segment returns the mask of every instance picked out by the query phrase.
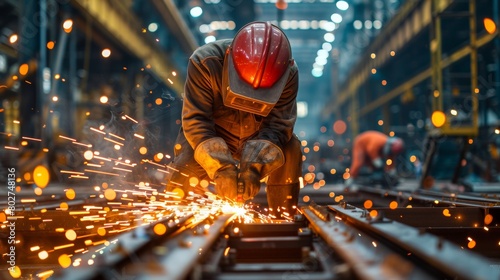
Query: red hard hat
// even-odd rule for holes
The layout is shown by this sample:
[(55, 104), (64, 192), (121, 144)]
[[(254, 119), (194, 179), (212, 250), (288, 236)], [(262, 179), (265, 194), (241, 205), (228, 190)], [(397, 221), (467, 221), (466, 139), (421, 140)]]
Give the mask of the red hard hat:
[(286, 36), (282, 30), (276, 26), (268, 22), (252, 22), (241, 28), (237, 33), (229, 49), (224, 63), (225, 79), (228, 83), (228, 92), (224, 102), (228, 106), (266, 116), (279, 99), (287, 80), (290, 67), (293, 63), (290, 44)]
[(402, 139), (397, 137), (394, 137), (389, 140), (391, 140), (390, 145), (390, 151), (392, 155), (397, 155), (401, 153), (403, 151), (404, 147), (404, 143)]

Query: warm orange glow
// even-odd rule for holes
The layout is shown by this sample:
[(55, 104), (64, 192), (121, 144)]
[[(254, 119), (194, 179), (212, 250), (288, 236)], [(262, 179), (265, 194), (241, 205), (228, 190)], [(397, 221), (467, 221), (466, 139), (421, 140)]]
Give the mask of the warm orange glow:
[(92, 151), (88, 150), (89, 151), (85, 151), (83, 155), (86, 160), (90, 160), (93, 159), (94, 154), (93, 153)]
[(396, 201), (392, 201), (391, 203), (390, 201), (389, 208), (392, 209), (396, 209), (398, 207), (398, 203)]
[(76, 192), (72, 189), (68, 189), (66, 192), (66, 196), (69, 200), (73, 200), (76, 196)]
[(107, 231), (106, 230), (105, 228), (99, 227), (97, 231), (98, 235), (103, 236), (105, 236)]
[(336, 120), (333, 126), (333, 128), (334, 132), (340, 135), (341, 135), (346, 132), (347, 126), (345, 122), (341, 120)]
[(101, 96), (100, 98), (100, 102), (104, 104), (108, 102), (108, 97), (106, 96)]
[(281, 10), (285, 10), (288, 6), (287, 2), (285, 1), (287, 0), (277, 0), (275, 5), (277, 6), (275, 7)]
[(68, 19), (63, 22), (63, 28), (66, 33), (70, 33), (72, 29), (73, 23), (74, 22), (70, 19)]
[(6, 219), (6, 214), (4, 212), (0, 212), (0, 223), (4, 222), (8, 219)]
[(62, 268), (66, 268), (70, 266), (72, 262), (71, 259), (68, 255), (64, 254), (63, 254), (58, 257), (58, 261), (60, 265)]
[(48, 170), (45, 166), (40, 165), (36, 167), (35, 168), (33, 172), (33, 178), (34, 182), (38, 187), (43, 189), (44, 188), (47, 186), (50, 180), (50, 176)]
[(66, 231), (65, 236), (69, 241), (73, 241), (75, 240), (77, 236), (76, 232), (72, 229), (70, 229)]
[(37, 187), (37, 188), (34, 189), (34, 193), (37, 195), (42, 195), (43, 191), (42, 189)]
[(447, 217), (450, 217), (451, 215), (449, 211), (449, 209), (444, 209), (443, 211), (443, 215)]
[(310, 197), (306, 195), (306, 196), (303, 197), (303, 201), (307, 203), (308, 202), (310, 201)]
[(111, 54), (111, 50), (107, 48), (106, 48), (102, 50), (101, 54), (104, 58), (108, 58)]
[(484, 18), (483, 23), (486, 30), (489, 34), (491, 34), (495, 33), (496, 29), (496, 25), (494, 21), (492, 19), (488, 18)]
[(165, 234), (167, 229), (165, 225), (160, 223), (159, 223), (154, 226), (153, 230), (155, 234), (160, 235), (160, 236)]
[(41, 251), (38, 253), (38, 257), (42, 260), (46, 259), (48, 256), (48, 252), (46, 251)]
[(47, 46), (48, 49), (51, 50), (54, 48), (55, 44), (53, 41), (49, 41), (46, 46)]
[(29, 68), (28, 64), (25, 63), (19, 66), (19, 74), (24, 76), (25, 75), (28, 73), (29, 69)]
[(9, 273), (12, 278), (16, 278), (16, 279), (21, 277), (21, 270), (18, 266), (14, 266), (12, 269), (8, 269), (9, 271)]
[(471, 239), (468, 243), (468, 245), (467, 245), (469, 249), (473, 249), (476, 245), (476, 241), (472, 240)]
[(105, 193), (104, 194), (105, 198), (108, 200), (114, 200), (116, 197), (116, 192), (112, 189), (106, 189)]
[(13, 34), (9, 37), (9, 41), (12, 45), (13, 44), (16, 42), (17, 42), (18, 38), (18, 35), (17, 34)]
[(190, 177), (189, 180), (189, 185), (193, 187), (196, 187), (194, 186), (198, 185), (199, 181), (199, 179), (195, 177)]
[(366, 209), (370, 209), (373, 205), (373, 202), (370, 200), (366, 200), (363, 205)]
[(493, 216), (491, 214), (487, 214), (484, 218), (484, 222), (487, 226), (488, 225), (493, 221)]
[(185, 195), (184, 191), (180, 188), (174, 188), (174, 190), (172, 192), (175, 194), (173, 195), (179, 198), (183, 198)]
[(446, 120), (446, 116), (444, 112), (440, 111), (435, 111), (432, 113), (431, 120), (433, 125), (437, 128), (441, 127), (445, 124)]
[(374, 218), (378, 216), (378, 211), (376, 210), (371, 210), (369, 214), (372, 218)]
[(139, 149), (139, 153), (143, 155), (145, 155), (147, 152), (147, 148), (145, 147), (140, 147)]
[(69, 208), (68, 204), (65, 202), (61, 202), (60, 205), (60, 209), (64, 211), (68, 210)]

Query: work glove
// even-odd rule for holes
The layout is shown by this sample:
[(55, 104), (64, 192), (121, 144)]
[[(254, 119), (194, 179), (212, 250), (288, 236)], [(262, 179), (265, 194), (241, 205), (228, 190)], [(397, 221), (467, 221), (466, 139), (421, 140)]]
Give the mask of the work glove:
[(235, 165), (230, 164), (223, 167), (216, 171), (214, 177), (215, 185), (215, 189), (216, 193), (222, 197), (229, 198), (227, 199), (235, 200), (237, 196), (237, 169)]
[(259, 171), (253, 166), (249, 166), (248, 168), (241, 169), (238, 175), (238, 179), (237, 180), (238, 184), (243, 184), (243, 192), (242, 197), (244, 201), (251, 199), (257, 195), (260, 190), (261, 185), (260, 180), (261, 176)]
[(243, 200), (247, 200), (252, 198), (260, 191), (260, 180), (284, 164), (285, 159), (282, 151), (278, 146), (267, 140), (250, 140), (245, 143), (241, 154), (240, 167), (238, 178), (238, 182), (243, 184), (244, 186)]
[(219, 137), (215, 137), (204, 141), (197, 146), (194, 152), (194, 159), (203, 167), (210, 179), (214, 180), (216, 185), (215, 189), (218, 195), (231, 199), (236, 199), (237, 169), (237, 163), (232, 156), (227, 145), (223, 139)]

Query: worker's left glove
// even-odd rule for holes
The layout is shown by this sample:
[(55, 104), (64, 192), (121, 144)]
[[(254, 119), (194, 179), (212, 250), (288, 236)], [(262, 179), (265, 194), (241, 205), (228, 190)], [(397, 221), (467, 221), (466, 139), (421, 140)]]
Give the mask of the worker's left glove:
[(243, 183), (245, 188), (245, 191), (243, 195), (243, 199), (246, 200), (253, 198), (260, 191), (260, 180), (284, 164), (285, 159), (282, 151), (278, 146), (267, 140), (248, 140), (243, 148), (240, 163), (240, 171), (238, 175), (238, 182)]

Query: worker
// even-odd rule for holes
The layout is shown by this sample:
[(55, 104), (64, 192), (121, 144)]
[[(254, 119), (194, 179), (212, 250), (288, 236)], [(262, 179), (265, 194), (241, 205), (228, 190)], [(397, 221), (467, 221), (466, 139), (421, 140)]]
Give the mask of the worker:
[[(352, 150), (352, 159), (349, 171), (350, 177), (345, 182), (346, 187), (351, 187), (358, 176), (362, 167), (368, 167), (372, 173), (372, 174), (378, 172), (384, 174), (384, 179), (387, 180), (391, 179), (390, 182), (383, 182), (391, 186), (396, 174), (395, 163), (395, 158), (404, 150), (404, 143), (402, 139), (398, 137), (390, 137), (378, 131), (365, 131), (354, 138)], [(392, 159), (392, 164), (386, 165), (388, 159)]]
[(292, 56), (290, 43), (282, 30), (269, 22), (251, 22), (241, 28), (232, 39), (219, 40), (199, 47), (189, 58), (182, 111), (182, 125), (177, 138), (167, 184), (167, 192), (181, 188), (185, 196), (190, 191), (194, 191), (201, 186), (190, 186), (189, 179), (194, 177), (199, 181), (208, 180), (214, 188), (213, 192), (222, 198), (234, 201), (238, 199), (245, 201), (253, 198), (260, 190), (262, 180), (267, 178), (267, 198), (269, 208), (276, 214), (286, 212), (292, 215), (298, 201), (299, 188), (302, 166), (302, 156), (300, 142), (293, 131), (297, 116), (296, 102), (299, 75), (297, 66)]

